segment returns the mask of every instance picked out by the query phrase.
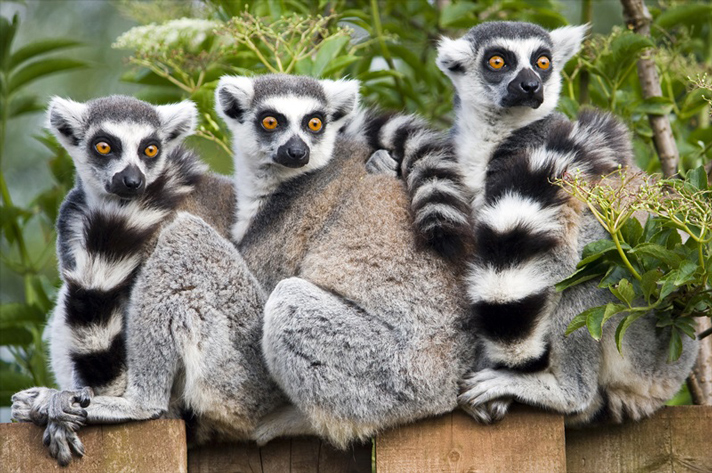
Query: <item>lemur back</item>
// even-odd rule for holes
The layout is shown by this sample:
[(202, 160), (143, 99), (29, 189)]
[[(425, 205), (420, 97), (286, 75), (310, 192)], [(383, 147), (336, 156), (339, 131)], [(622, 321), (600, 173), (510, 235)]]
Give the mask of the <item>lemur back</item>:
[[(367, 438), (382, 428), (452, 410), (458, 382), (473, 346), (459, 329), (465, 302), (457, 284), (459, 268), (418, 243), (414, 235), (406, 191), (393, 177), (368, 174), (364, 163), (373, 150), (361, 140), (338, 139), (336, 134), (355, 109), (359, 85), (351, 81), (333, 82), (286, 76), (264, 76), (253, 79), (223, 78), (217, 89), (218, 108), (233, 132), (237, 176), (273, 184), (244, 229), (239, 249), (269, 295), (265, 308), (263, 350), (270, 372), (295, 406), (269, 416), (257, 430), (256, 438), (262, 442), (283, 434), (318, 433), (340, 447), (353, 440)], [(318, 116), (322, 126), (315, 130), (308, 125)]]
[[(675, 393), (694, 360), (694, 347), (676, 364), (667, 366), (662, 348), (651, 354), (648, 346), (662, 347), (651, 325), (652, 317), (647, 317), (625, 343), (626, 362), (612, 348), (613, 333), (606, 332), (600, 347), (584, 333), (563, 337), (569, 321), (586, 308), (607, 303), (612, 296), (607, 289), (598, 289), (593, 282), (557, 295), (553, 285), (574, 271), (584, 246), (607, 235), (586, 208), (550, 182), (568, 172), (582, 171), (582, 177), (595, 180), (621, 166), (632, 166), (632, 152), (627, 130), (610, 114), (584, 110), (574, 123), (553, 112), (561, 87), (560, 72), (567, 60), (577, 51), (583, 36), (582, 27), (564, 27), (549, 33), (534, 24), (495, 22), (477, 26), (459, 40), (442, 40), (437, 64), (452, 80), (457, 92), (457, 115), (453, 138), (467, 186), (474, 193), (475, 253), (466, 281), (472, 312), (471, 325), (480, 336), (484, 355), (474, 373), (464, 381), (460, 406), (486, 423), (502, 418), (512, 398), (567, 414), (568, 423), (589, 423), (605, 410), (617, 421), (649, 415)], [(648, 358), (637, 355), (645, 350)]]

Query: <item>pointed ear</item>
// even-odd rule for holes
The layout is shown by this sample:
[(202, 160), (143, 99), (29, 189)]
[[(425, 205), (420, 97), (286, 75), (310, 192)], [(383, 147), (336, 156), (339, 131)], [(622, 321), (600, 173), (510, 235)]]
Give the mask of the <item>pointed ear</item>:
[(556, 29), (550, 32), (550, 36), (553, 44), (553, 48), (554, 64), (558, 64), (561, 69), (578, 51), (589, 28), (589, 25), (581, 25), (579, 26), (567, 26)]
[(216, 89), (215, 104), (217, 113), (228, 123), (233, 119), (242, 124), (245, 113), (249, 108), (254, 95), (253, 79), (243, 76), (223, 76), (220, 80)]
[(47, 126), (57, 138), (63, 146), (77, 146), (83, 137), (87, 107), (85, 104), (58, 97), (53, 97), (50, 102), (47, 113)]
[(196, 129), (198, 112), (195, 104), (191, 100), (186, 100), (175, 104), (161, 105), (155, 107), (160, 119), (162, 128), (168, 142), (179, 141), (193, 133)]
[(463, 38), (455, 40), (446, 37), (442, 37), (438, 45), (438, 55), (436, 61), (437, 66), (449, 77), (466, 72), (466, 66), (473, 58), (473, 52), (472, 47), (469, 41)]
[(354, 113), (358, 107), (360, 94), (360, 82), (356, 80), (331, 80), (325, 79), (320, 81), (326, 96), (330, 113), (329, 121), (334, 122), (339, 120)]

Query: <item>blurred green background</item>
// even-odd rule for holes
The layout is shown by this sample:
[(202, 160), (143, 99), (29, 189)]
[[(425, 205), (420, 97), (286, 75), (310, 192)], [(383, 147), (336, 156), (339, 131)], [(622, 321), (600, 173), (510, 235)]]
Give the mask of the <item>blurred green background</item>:
[[(653, 1), (647, 3), (655, 19), (650, 42), (626, 30), (619, 0), (520, 1), (516, 0), (452, 1), (322, 1), (318, 0), (245, 2), (216, 0), (139, 2), (130, 1), (51, 0), (47, 1), (1, 2), (2, 22), (2, 135), (0, 168), (3, 200), (0, 210), (0, 405), (9, 405), (10, 394), (27, 386), (52, 384), (40, 335), (60, 283), (56, 269), (53, 226), (58, 205), (74, 180), (71, 160), (43, 130), (43, 107), (54, 94), (80, 101), (111, 94), (130, 94), (159, 104), (189, 97), (197, 102), (202, 115), (199, 135), (189, 140), (215, 171), (230, 174), (232, 165), (224, 129), (212, 111), (212, 92), (217, 78), (224, 73), (261, 73), (276, 70), (333, 78), (347, 76), (361, 80), (366, 104), (421, 113), (442, 129), (451, 125), (452, 92), (449, 82), (434, 64), (435, 46), (440, 35), (457, 37), (479, 22), (499, 19), (533, 21), (549, 29), (567, 24), (591, 23), (593, 33), (581, 53), (567, 65), (560, 109), (572, 117), (583, 103), (614, 111), (633, 131), (638, 165), (649, 171), (659, 170), (646, 113), (669, 114), (681, 155), (680, 173), (712, 160), (709, 96), (712, 73), (712, 6), (707, 2)], [(643, 101), (634, 63), (639, 53), (655, 45), (665, 98)], [(213, 23), (182, 22), (163, 24), (182, 18), (205, 19)], [(285, 45), (304, 50), (304, 54), (291, 54)], [(125, 33), (119, 49), (111, 47)], [(299, 38), (307, 30), (306, 42)]]

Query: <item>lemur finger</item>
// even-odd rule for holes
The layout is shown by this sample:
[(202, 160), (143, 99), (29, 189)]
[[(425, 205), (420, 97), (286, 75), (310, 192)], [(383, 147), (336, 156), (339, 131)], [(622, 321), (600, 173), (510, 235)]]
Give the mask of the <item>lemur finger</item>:
[(74, 453), (80, 457), (83, 457), (85, 454), (85, 448), (78, 435), (76, 432), (67, 432), (67, 439), (69, 446)]
[(398, 163), (387, 150), (382, 149), (373, 153), (366, 163), (366, 169), (371, 174), (378, 174), (387, 175), (393, 177), (397, 177), (397, 173)]
[(51, 457), (56, 459), (60, 466), (67, 466), (71, 461), (72, 455), (66, 436), (67, 432), (61, 424), (50, 422), (45, 432), (45, 435), (48, 439), (45, 444), (49, 446), (49, 452)]
[(76, 402), (79, 402), (80, 406), (84, 408), (88, 407), (94, 395), (92, 387), (86, 386), (80, 392), (78, 396), (76, 396)]

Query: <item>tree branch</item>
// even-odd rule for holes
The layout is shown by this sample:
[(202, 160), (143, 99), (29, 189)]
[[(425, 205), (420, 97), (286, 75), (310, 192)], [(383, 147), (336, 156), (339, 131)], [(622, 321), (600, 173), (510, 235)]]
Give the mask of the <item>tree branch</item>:
[[(649, 114), (649, 119), (653, 133), (654, 144), (659, 157), (664, 177), (673, 177), (677, 172), (677, 167), (679, 159), (679, 155), (668, 117), (664, 115)], [(637, 62), (638, 74), (643, 92), (644, 98), (661, 97), (662, 92), (653, 57), (655, 52), (651, 49), (644, 52)], [(646, 37), (650, 37), (650, 26), (653, 18), (642, 0), (621, 0), (624, 13), (624, 18), (628, 27), (637, 33)]]

